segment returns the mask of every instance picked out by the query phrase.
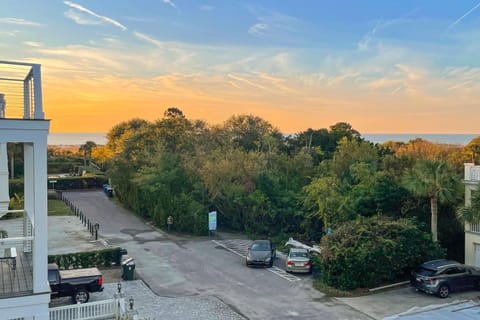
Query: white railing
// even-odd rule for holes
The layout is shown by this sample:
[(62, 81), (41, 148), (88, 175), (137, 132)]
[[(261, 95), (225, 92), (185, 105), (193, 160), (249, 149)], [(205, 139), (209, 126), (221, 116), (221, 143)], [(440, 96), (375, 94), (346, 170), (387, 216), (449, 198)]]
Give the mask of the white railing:
[(9, 210), (5, 213), (23, 213), (23, 217), (13, 219), (3, 220), (0, 223), (0, 231), (6, 232), (0, 236), (0, 250), (10, 247), (22, 248), (23, 252), (32, 252), (32, 242), (34, 239), (34, 230), (32, 223), (27, 214), (24, 210)]
[(480, 223), (470, 223), (470, 230), (471, 232), (480, 233)]
[[(23, 119), (44, 119), (41, 79), (41, 64), (7, 61), (0, 61), (0, 87), (4, 96), (3, 102), (4, 102), (0, 115), (3, 118), (18, 118), (23, 107)], [(10, 114), (13, 107), (14, 114)]]
[(95, 302), (64, 306), (60, 307), (50, 308), (50, 320), (78, 320), (101, 319), (107, 319), (112, 318), (116, 316), (116, 306), (115, 299), (112, 299)]
[(472, 163), (466, 163), (464, 164), (465, 170), (465, 174), (464, 179), (467, 181), (480, 181), (480, 166)]

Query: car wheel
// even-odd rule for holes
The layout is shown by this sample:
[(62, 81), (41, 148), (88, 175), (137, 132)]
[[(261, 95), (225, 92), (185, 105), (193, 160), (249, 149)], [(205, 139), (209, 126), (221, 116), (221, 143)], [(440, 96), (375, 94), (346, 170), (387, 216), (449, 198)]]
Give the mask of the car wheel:
[(449, 294), (449, 287), (446, 285), (441, 285), (438, 290), (438, 296), (441, 298), (447, 298)]
[(269, 264), (269, 267), (272, 267), (273, 265), (273, 260), (271, 260)]
[(86, 290), (82, 289), (81, 289), (77, 291), (76, 291), (72, 297), (72, 302), (76, 304), (80, 304), (88, 302), (89, 298), (89, 294)]

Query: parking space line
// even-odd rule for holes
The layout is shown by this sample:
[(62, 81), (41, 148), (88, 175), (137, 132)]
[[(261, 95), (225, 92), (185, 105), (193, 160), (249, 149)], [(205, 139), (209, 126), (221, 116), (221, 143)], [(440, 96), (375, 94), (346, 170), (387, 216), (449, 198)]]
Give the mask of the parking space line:
[[(244, 251), (250, 245), (251, 241), (247, 240), (224, 240), (220, 241), (214, 240), (210, 240), (215, 244), (245, 259), (246, 255), (238, 251)], [(286, 280), (291, 281), (300, 281), (301, 279), (295, 276), (288, 273), (282, 269), (275, 266), (266, 269)]]
[(269, 271), (278, 275), (286, 280), (291, 281), (300, 281), (301, 279), (293, 275), (289, 274), (285, 271), (275, 266), (272, 267), (267, 269)]
[(214, 240), (210, 240), (214, 243), (218, 245), (235, 254), (241, 257), (245, 258), (245, 255), (243, 255), (240, 253), (230, 248), (224, 244), (219, 242), (220, 241)]

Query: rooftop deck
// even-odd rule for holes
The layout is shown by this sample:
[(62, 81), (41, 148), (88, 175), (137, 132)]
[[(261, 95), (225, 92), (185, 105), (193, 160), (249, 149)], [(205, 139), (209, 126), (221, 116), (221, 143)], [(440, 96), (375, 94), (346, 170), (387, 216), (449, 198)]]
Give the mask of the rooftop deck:
[(0, 61), (0, 119), (44, 119), (42, 96), (40, 64), (35, 64), (18, 62), (4, 61)]

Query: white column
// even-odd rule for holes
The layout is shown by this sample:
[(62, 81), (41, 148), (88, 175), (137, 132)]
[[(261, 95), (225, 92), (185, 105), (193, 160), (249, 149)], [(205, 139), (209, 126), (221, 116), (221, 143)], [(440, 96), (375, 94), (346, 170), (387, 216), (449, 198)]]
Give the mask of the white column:
[(41, 66), (40, 64), (36, 64), (32, 66), (33, 77), (34, 87), (34, 118), (37, 119), (44, 119), (43, 105), (42, 96), (41, 75)]
[[(8, 160), (7, 147), (6, 143), (0, 143), (0, 217), (2, 217), (8, 209), (9, 202), (10, 200), (9, 195), (8, 172)], [(5, 103), (4, 94), (0, 94), (0, 118), (5, 118)]]
[(8, 209), (9, 204), (10, 200), (9, 193), (9, 181), (8, 166), (7, 143), (0, 143), (0, 218), (4, 215)]
[(48, 261), (48, 227), (47, 204), (47, 134), (34, 142), (34, 144), (28, 143), (24, 143), (25, 165), (25, 209), (30, 217), (33, 224), (34, 231), (33, 252), (33, 289), (34, 293), (42, 293), (49, 292), (48, 275), (48, 271), (47, 267)]

